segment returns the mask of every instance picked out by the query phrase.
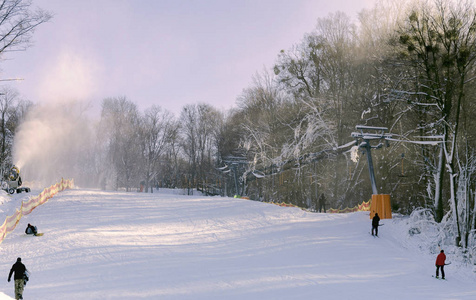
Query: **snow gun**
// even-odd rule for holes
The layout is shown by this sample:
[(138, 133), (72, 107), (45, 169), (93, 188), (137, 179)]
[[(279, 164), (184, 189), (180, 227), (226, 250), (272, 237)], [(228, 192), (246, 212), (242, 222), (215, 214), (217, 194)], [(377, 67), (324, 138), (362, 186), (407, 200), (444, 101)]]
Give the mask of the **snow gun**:
[(22, 187), (22, 182), (19, 168), (15, 166), (12, 166), (12, 167), (9, 171), (5, 176), (1, 183), (1, 188), (10, 194), (15, 194), (15, 190), (18, 193), (25, 192), (31, 192), (30, 188), (26, 187)]

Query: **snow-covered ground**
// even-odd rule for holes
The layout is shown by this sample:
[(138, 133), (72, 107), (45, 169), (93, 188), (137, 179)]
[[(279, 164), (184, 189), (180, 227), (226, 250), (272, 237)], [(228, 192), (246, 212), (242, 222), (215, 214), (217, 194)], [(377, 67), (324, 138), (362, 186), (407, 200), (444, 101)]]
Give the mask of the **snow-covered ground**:
[[(21, 219), (15, 231), (9, 234), (1, 244), (0, 267), (4, 279), (0, 285), (0, 299), (13, 299), (13, 282), (7, 283), (7, 277), (11, 266), (20, 256), (32, 275), (23, 293), (25, 299), (227, 299), (253, 300), (278, 299), (476, 299), (476, 277), (472, 266), (461, 263), (451, 249), (447, 249), (447, 258), (453, 263), (446, 267), (447, 281), (434, 279), (437, 246), (424, 239), (424, 233), (410, 236), (408, 232), (408, 218), (396, 216), (390, 220), (383, 220), (379, 239), (369, 235), (370, 223), (368, 213), (332, 214), (309, 213), (297, 208), (288, 208), (241, 199), (197, 196), (182, 196), (165, 191), (151, 194), (74, 189), (62, 192)], [(10, 215), (21, 201), (32, 194), (22, 194), (12, 196), (0, 195), (0, 217)], [(24, 232), (27, 222), (37, 225), (40, 231), (46, 233), (41, 237), (26, 236)], [(31, 191), (35, 195), (40, 191)]]

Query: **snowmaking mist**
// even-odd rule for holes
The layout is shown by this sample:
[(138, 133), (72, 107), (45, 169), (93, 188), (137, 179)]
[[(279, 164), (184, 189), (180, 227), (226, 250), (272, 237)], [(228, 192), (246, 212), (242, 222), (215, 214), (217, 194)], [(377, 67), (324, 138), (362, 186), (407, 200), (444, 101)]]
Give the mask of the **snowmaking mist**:
[(23, 181), (32, 186), (48, 186), (64, 178), (73, 178), (77, 177), (84, 153), (89, 153), (88, 146), (92, 136), (88, 121), (79, 102), (59, 103), (34, 106), (28, 113), (25, 119), (16, 131), (13, 147), (13, 162), (20, 170)]

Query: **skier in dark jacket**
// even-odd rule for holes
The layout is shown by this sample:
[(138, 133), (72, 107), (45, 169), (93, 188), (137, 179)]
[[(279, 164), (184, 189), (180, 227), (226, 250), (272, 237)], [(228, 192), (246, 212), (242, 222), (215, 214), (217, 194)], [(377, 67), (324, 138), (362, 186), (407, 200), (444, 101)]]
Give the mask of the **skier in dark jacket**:
[(446, 258), (446, 255), (444, 254), (444, 250), (441, 250), (439, 255), (438, 255), (435, 263), (436, 269), (436, 278), (439, 278), (439, 270), (441, 267), (442, 279), (445, 279), (444, 267)]
[(375, 232), (375, 236), (378, 236), (378, 229), (380, 218), (378, 215), (378, 213), (375, 213), (375, 215), (372, 220), (372, 236), (374, 236), (374, 230)]
[(12, 274), (14, 273), (15, 289), (15, 299), (23, 299), (22, 295), (24, 288), (26, 272), (26, 268), (24, 264), (22, 263), (21, 262), (21, 257), (17, 258), (17, 262), (13, 265), (9, 273), (8, 280), (10, 283)]
[(323, 211), (325, 214), (326, 210), (325, 206), (326, 202), (326, 196), (325, 198), (324, 194), (321, 194), (320, 198), (319, 199), (319, 206), (318, 211), (321, 212)]

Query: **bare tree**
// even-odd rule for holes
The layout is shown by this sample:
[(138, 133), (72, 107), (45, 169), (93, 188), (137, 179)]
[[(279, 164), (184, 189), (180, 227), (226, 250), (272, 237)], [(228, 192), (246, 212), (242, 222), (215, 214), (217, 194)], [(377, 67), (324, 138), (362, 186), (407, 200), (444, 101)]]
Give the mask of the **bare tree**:
[(109, 171), (110, 175), (109, 179), (116, 188), (125, 187), (127, 191), (133, 186), (137, 186), (138, 175), (139, 171), (140, 144), (139, 135), (139, 114), (136, 105), (124, 97), (112, 98), (104, 99), (102, 105), (101, 119), (100, 128), (101, 132), (100, 137), (107, 146), (109, 160), (109, 164), (104, 167), (105, 171)]
[(50, 13), (38, 8), (33, 9), (31, 0), (2, 0), (0, 3), (0, 55), (5, 52), (12, 51), (23, 50), (30, 46), (33, 33), (37, 26), (50, 20), (52, 16)]
[(173, 122), (170, 124), (169, 137), (167, 146), (159, 164), (161, 172), (157, 174), (156, 178), (160, 182), (165, 186), (174, 188), (177, 187), (184, 187), (183, 177), (179, 176), (186, 173), (183, 166), (183, 157), (179, 154), (181, 154), (180, 126), (180, 122), (174, 118)]
[(217, 110), (207, 104), (199, 104), (195, 105), (187, 105), (182, 109), (181, 116), (182, 149), (189, 163), (189, 179), (193, 184), (197, 180), (206, 181), (208, 172), (215, 166), (213, 162), (217, 151), (216, 147), (217, 142), (213, 139), (217, 137), (214, 133), (217, 127), (217, 120), (222, 117)]
[(143, 177), (145, 181), (145, 191), (148, 192), (149, 187), (155, 179), (158, 171), (159, 160), (161, 156), (166, 150), (173, 133), (174, 123), (173, 115), (166, 110), (164, 110), (160, 107), (155, 105), (146, 110), (141, 126), (141, 142), (142, 154), (144, 162), (143, 173)]
[(13, 90), (9, 88), (4, 88), (0, 94), (0, 145), (0, 160), (2, 163), (2, 170), (8, 169), (8, 165), (11, 164), (11, 145), (13, 138), (13, 132), (10, 131), (8, 127), (9, 119), (14, 108), (15, 101), (17, 101), (18, 97), (18, 92)]
[(26, 112), (31, 105), (31, 103), (20, 100), (18, 91), (8, 87), (3, 87), (0, 91), (0, 152), (1, 170), (4, 171), (8, 170), (11, 166), (12, 162), (12, 151), (13, 141), (16, 129), (20, 124), (23, 119)]

